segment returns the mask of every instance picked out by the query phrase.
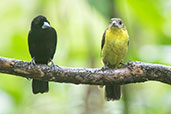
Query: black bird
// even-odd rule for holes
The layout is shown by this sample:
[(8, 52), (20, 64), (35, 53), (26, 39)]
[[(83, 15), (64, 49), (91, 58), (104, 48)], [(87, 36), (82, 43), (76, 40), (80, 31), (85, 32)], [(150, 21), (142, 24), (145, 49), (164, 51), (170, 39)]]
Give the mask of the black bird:
[[(57, 34), (55, 30), (55, 29), (50, 26), (50, 22), (46, 19), (46, 17), (40, 15), (36, 17), (35, 17), (32, 22), (31, 25), (31, 29), (29, 32), (28, 39), (29, 51), (31, 55), (32, 59), (31, 63), (32, 65), (34, 60), (36, 64), (48, 64), (50, 61), (54, 65), (52, 61), (56, 49), (57, 41)], [(48, 81), (42, 81), (33, 79), (32, 84), (32, 90), (34, 94), (48, 92), (49, 88), (48, 83)]]

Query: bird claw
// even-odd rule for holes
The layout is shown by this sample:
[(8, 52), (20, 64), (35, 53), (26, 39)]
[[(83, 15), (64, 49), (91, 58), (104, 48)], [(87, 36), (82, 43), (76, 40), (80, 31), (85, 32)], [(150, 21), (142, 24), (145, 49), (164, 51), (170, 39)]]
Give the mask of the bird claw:
[[(33, 68), (36, 64), (34, 61), (35, 58), (33, 57), (31, 61), (28, 63), (30, 64), (30, 68)], [(30, 81), (31, 79), (32, 78), (27, 78), (29, 77), (25, 78)]]
[(121, 62), (120, 65), (120, 67), (127, 67), (129, 65), (126, 63)]
[(52, 60), (51, 58), (50, 60), (52, 68), (53, 67), (55, 67), (55, 65), (53, 61)]
[(101, 70), (104, 71), (110, 68), (108, 67), (110, 66), (106, 65), (102, 67)]
[(30, 62), (30, 66), (32, 67), (36, 65), (36, 63), (34, 61), (35, 57), (34, 59), (34, 56)]
[(56, 70), (56, 68), (60, 68), (57, 64), (56, 66), (52, 60), (51, 58), (50, 61), (51, 63), (50, 68), (51, 66), (53, 70)]
[(121, 63), (123, 62), (119, 63), (124, 67), (128, 67), (131, 63), (129, 59), (127, 63)]
[(30, 81), (32, 79), (30, 78), (25, 78)]
[(129, 60), (127, 64), (129, 70), (133, 70), (133, 65)]
[(127, 65), (131, 65), (131, 61), (129, 60), (128, 59)]

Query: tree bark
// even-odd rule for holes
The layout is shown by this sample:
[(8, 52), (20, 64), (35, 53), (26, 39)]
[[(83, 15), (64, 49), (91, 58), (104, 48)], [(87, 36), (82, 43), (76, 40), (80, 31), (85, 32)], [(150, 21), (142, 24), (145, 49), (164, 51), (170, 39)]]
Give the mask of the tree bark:
[(105, 85), (108, 83), (114, 83), (122, 85), (124, 84), (141, 82), (150, 81), (148, 80), (159, 81), (167, 84), (171, 84), (171, 66), (162, 65), (156, 64), (145, 63), (137, 61), (129, 63), (123, 67), (118, 69), (111, 69), (101, 70), (101, 68), (76, 68), (60, 67), (56, 66), (56, 67), (45, 65), (30, 65), (30, 63), (25, 61), (18, 60), (1, 57), (0, 58), (0, 72), (3, 73), (11, 74), (22, 77), (35, 79), (39, 80), (50, 81), (65, 83), (83, 84), (96, 85)]

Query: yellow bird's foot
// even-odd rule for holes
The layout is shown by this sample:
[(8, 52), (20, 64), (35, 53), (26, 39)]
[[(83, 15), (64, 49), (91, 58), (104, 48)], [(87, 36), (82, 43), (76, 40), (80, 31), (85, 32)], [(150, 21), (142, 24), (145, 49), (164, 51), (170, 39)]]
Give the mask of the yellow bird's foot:
[(123, 68), (128, 67), (128, 63), (122, 63), (121, 61), (120, 66), (120, 68)]
[(130, 60), (126, 63), (119, 63), (123, 66), (121, 67), (126, 67), (130, 70), (134, 69), (132, 67), (132, 62), (131, 64)]
[(128, 69), (132, 71), (134, 66), (129, 60), (127, 64)]
[(129, 59), (127, 63), (120, 62), (122, 63), (119, 63), (123, 66), (121, 67), (128, 67), (131, 63)]
[(101, 72), (99, 71), (104, 71), (110, 68), (107, 66), (103, 66), (103, 67), (94, 71), (94, 73)]
[(128, 60), (127, 64), (128, 66), (131, 65), (131, 60)]
[(102, 67), (101, 70), (104, 71), (110, 69), (108, 65), (106, 65)]

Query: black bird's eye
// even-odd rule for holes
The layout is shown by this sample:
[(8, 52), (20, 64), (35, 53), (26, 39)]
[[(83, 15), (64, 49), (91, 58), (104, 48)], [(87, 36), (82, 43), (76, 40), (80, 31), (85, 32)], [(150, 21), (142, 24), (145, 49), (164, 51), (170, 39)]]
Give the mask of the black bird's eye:
[(122, 25), (122, 21), (119, 21), (119, 24)]

